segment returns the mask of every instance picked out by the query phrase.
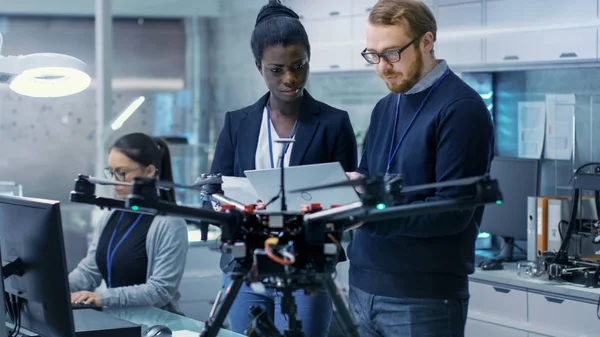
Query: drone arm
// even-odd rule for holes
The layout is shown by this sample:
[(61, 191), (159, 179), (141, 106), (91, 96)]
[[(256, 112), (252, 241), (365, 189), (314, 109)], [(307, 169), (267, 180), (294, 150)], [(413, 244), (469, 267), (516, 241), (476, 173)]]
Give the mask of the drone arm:
[(246, 208), (244, 204), (233, 199), (229, 198), (222, 194), (213, 194), (212, 193), (211, 198), (216, 201), (221, 205), (226, 204), (235, 206), (237, 209), (242, 211)]
[[(463, 209), (469, 209), (502, 199), (501, 193), (498, 189), (496, 181), (481, 181), (477, 187), (477, 192), (468, 198), (432, 201), (395, 206), (382, 209), (375, 209), (364, 207), (360, 202), (305, 215), (304, 220), (309, 226), (311, 222), (356, 223), (367, 221), (370, 223), (389, 224), (392, 226), (402, 226), (402, 219), (407, 218), (411, 219), (433, 213), (440, 213), (442, 214)], [(386, 232), (379, 228), (378, 232), (382, 234)], [(465, 213), (471, 213), (469, 210)]]
[(196, 208), (178, 205), (160, 201), (146, 201), (142, 198), (129, 197), (126, 202), (126, 206), (130, 209), (135, 209), (135, 212), (155, 215), (174, 216), (180, 217), (189, 220), (204, 221), (219, 226), (222, 224), (227, 224), (237, 221), (235, 215), (215, 211), (211, 209)]
[[(417, 209), (423, 209), (423, 212), (419, 212), (407, 217), (381, 221), (382, 222), (376, 224), (379, 232), (386, 236), (402, 235), (403, 236), (427, 238), (428, 237), (437, 237), (451, 235), (459, 233), (465, 230), (471, 221), (475, 213), (475, 205), (471, 205), (466, 202), (462, 204), (450, 199), (435, 199), (431, 198), (425, 202), (421, 201), (399, 206), (411, 206)], [(431, 213), (430, 204), (437, 204), (436, 213)], [(389, 211), (393, 211), (395, 207), (391, 207)]]

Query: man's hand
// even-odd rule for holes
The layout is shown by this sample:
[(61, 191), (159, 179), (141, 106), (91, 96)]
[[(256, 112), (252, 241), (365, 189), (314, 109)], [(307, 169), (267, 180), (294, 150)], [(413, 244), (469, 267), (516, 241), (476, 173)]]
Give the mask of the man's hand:
[(363, 177), (360, 173), (356, 172), (346, 172), (346, 174), (349, 180), (357, 180)]
[[(348, 179), (352, 181), (357, 180), (363, 178), (363, 175), (357, 172), (346, 172), (346, 177), (347, 175)], [(363, 193), (363, 191), (362, 186), (355, 186), (355, 191), (358, 193)]]
[(99, 294), (94, 292), (84, 291), (78, 291), (80, 292), (71, 293), (71, 296), (70, 296), (72, 304), (81, 303), (98, 307), (102, 306), (101, 305), (101, 299)]

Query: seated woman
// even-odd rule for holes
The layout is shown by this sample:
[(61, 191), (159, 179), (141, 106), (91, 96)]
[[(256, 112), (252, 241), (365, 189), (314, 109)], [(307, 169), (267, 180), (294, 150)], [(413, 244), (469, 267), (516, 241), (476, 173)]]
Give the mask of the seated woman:
[[(69, 275), (69, 279), (72, 303), (83, 303), (95, 306), (152, 306), (180, 314), (177, 304), (180, 296), (179, 289), (183, 274), (189, 245), (186, 221), (180, 218), (165, 216), (153, 216), (121, 211), (112, 211), (101, 219), (96, 229), (87, 255)], [(173, 181), (170, 154), (167, 144), (162, 140), (156, 140), (142, 133), (132, 133), (124, 136), (117, 140), (110, 150), (108, 158), (108, 167), (104, 170), (107, 178), (125, 182), (132, 182), (135, 177), (156, 177), (161, 180)], [(173, 190), (160, 190), (160, 200), (175, 203), (175, 195)], [(124, 200), (130, 192), (130, 186), (115, 186), (116, 197)], [(98, 288), (103, 280), (106, 284), (106, 288)]]

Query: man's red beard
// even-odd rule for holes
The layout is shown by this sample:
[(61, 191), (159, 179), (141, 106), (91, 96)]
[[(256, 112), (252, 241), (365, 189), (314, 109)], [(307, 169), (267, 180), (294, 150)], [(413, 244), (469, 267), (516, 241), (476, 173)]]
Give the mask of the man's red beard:
[[(404, 93), (408, 91), (419, 81), (422, 76), (423, 61), (422, 56), (417, 48), (416, 58), (413, 64), (409, 69), (406, 75), (392, 71), (387, 71), (380, 74), (380, 77), (384, 80), (389, 90), (394, 93)], [(393, 77), (392, 82), (385, 81), (386, 76), (387, 77)]]

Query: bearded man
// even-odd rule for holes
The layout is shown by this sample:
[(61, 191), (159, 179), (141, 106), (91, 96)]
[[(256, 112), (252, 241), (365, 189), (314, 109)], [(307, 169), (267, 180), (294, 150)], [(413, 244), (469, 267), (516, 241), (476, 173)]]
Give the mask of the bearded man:
[[(362, 53), (386, 84), (390, 93), (379, 101), (373, 110), (363, 155), (357, 172), (347, 172), (350, 180), (372, 175), (401, 174), (405, 186), (418, 185), (484, 175), (489, 172), (494, 150), (494, 130), (490, 114), (480, 96), (449, 68), (448, 63), (434, 57), (437, 26), (434, 16), (426, 5), (417, 0), (379, 0), (370, 13), (366, 30), (366, 48)], [(349, 248), (350, 272), (350, 298), (361, 337), (432, 336), (464, 336), (469, 296), (468, 275), (474, 272), (475, 244), (484, 207), (476, 207), (466, 210), (432, 214), (365, 224), (356, 230)], [(471, 194), (473, 190), (463, 187), (446, 187), (408, 193), (401, 204), (406, 204), (455, 199)]]

